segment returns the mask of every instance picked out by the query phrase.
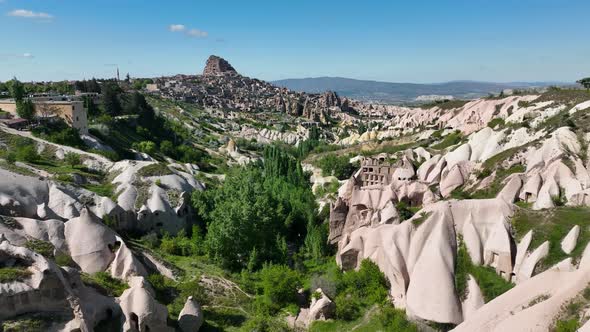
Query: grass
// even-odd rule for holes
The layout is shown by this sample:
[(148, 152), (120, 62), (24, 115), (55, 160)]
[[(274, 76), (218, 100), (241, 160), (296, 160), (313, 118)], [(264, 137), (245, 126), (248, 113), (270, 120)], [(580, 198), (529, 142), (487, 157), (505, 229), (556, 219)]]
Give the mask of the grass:
[(54, 245), (49, 242), (44, 241), (35, 239), (31, 239), (26, 242), (24, 246), (29, 249), (38, 253), (47, 258), (53, 258), (54, 256)]
[(61, 266), (76, 267), (77, 267), (77, 265), (69, 255), (61, 252), (60, 252), (56, 254), (54, 259), (57, 265)]
[[(253, 300), (250, 296), (238, 289), (234, 280), (239, 280), (239, 276), (230, 274), (214, 264), (205, 256), (194, 255), (190, 256), (183, 256), (169, 255), (159, 249), (151, 249), (142, 242), (137, 240), (132, 240), (127, 243), (136, 249), (149, 252), (155, 257), (164, 262), (179, 276), (176, 282), (161, 276), (150, 275), (149, 280), (154, 284), (157, 295), (157, 299), (167, 306), (169, 311), (169, 320), (174, 323), (186, 299), (187, 292), (200, 291), (194, 284), (201, 276), (213, 280), (217, 280), (218, 284), (205, 286), (206, 296), (199, 295), (204, 313), (205, 322), (199, 331), (239, 331), (241, 326), (246, 320), (254, 315)], [(232, 286), (226, 289), (223, 284)]]
[(584, 322), (580, 320), (586, 315), (584, 313), (590, 302), (590, 285), (587, 285), (585, 289), (579, 294), (562, 307), (557, 319), (553, 330), (557, 332), (575, 332)]
[(84, 273), (81, 276), (82, 281), (88, 286), (95, 288), (98, 292), (106, 296), (117, 297), (121, 296), (124, 291), (130, 286), (123, 281), (112, 277), (106, 272), (99, 272), (92, 275)]
[(507, 169), (500, 167), (496, 170), (496, 175), (494, 179), (491, 184), (487, 187), (478, 191), (471, 193), (469, 198), (475, 199), (490, 198), (496, 197), (496, 196), (503, 188), (505, 184), (504, 182), (509, 175), (516, 173), (524, 173), (526, 169), (524, 165), (518, 164)]
[(514, 287), (515, 285), (505, 280), (496, 273), (495, 270), (489, 267), (475, 265), (471, 260), (464, 242), (460, 237), (459, 241), (455, 271), (455, 287), (460, 298), (463, 300), (467, 297), (467, 283), (468, 275), (472, 275), (480, 288), (484, 297), (486, 303), (490, 301)]
[(7, 332), (41, 332), (48, 331), (52, 324), (52, 320), (51, 317), (27, 317), (25, 318), (20, 318), (12, 319), (0, 322), (0, 330)]
[(99, 195), (100, 196), (108, 197), (116, 201), (115, 189), (115, 185), (111, 183), (107, 183), (93, 184), (87, 183), (89, 184), (84, 184), (80, 186)]
[(382, 306), (375, 306), (369, 309), (358, 319), (351, 321), (336, 320), (316, 321), (312, 323), (308, 331), (313, 332), (328, 332), (351, 331), (363, 332), (384, 331), (409, 332), (418, 332), (418, 327), (408, 320), (404, 311), (394, 308), (390, 305), (384, 305)]
[(580, 232), (576, 246), (570, 256), (577, 260), (582, 254), (586, 245), (590, 240), (590, 233), (586, 226), (588, 220), (590, 220), (590, 208), (586, 207), (559, 207), (551, 210), (537, 211), (523, 208), (519, 209), (512, 221), (513, 228), (515, 231), (517, 240), (521, 239), (529, 230), (533, 229), (533, 237), (529, 247), (532, 251), (545, 241), (549, 240), (549, 254), (545, 258), (541, 260), (537, 266), (536, 271), (542, 271), (550, 267), (568, 257), (561, 249), (560, 243), (574, 225), (580, 225)]
[(438, 150), (442, 150), (455, 145), (461, 142), (463, 138), (463, 134), (459, 131), (455, 131), (455, 132), (449, 134), (445, 136), (441, 142), (432, 146), (433, 149)]
[(155, 163), (146, 166), (139, 169), (138, 174), (139, 175), (143, 177), (160, 176), (169, 175), (174, 173), (171, 169), (164, 164), (162, 163)]
[(32, 274), (30, 271), (23, 267), (4, 267), (0, 269), (0, 284), (4, 283), (8, 283), (18, 281), (23, 281), (30, 277)]
[(4, 161), (0, 161), (0, 168), (2, 168), (11, 172), (22, 175), (26, 176), (30, 176), (34, 177), (38, 175), (37, 174), (26, 168), (15, 165), (15, 164)]
[(590, 94), (587, 90), (577, 89), (571, 89), (563, 88), (551, 87), (544, 93), (538, 98), (534, 102), (536, 103), (548, 101), (554, 101), (561, 104), (566, 104), (570, 106), (573, 106), (580, 103), (590, 99)]

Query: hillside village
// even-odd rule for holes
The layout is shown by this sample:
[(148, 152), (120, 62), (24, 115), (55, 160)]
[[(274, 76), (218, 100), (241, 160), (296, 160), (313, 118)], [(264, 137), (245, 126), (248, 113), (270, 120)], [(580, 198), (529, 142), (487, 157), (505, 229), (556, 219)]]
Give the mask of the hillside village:
[(0, 99), (0, 321), (3, 331), (573, 331), (590, 331), (590, 156), (590, 93), (582, 86), (511, 91), (472, 100), (437, 100), (410, 106), (365, 103), (330, 92), (314, 94), (293, 91), (241, 75), (227, 60), (211, 55), (201, 74), (141, 79), (90, 80), (67, 83), (67, 92), (48, 82), (40, 93), (36, 84), (13, 80), (0, 86), (4, 98)]

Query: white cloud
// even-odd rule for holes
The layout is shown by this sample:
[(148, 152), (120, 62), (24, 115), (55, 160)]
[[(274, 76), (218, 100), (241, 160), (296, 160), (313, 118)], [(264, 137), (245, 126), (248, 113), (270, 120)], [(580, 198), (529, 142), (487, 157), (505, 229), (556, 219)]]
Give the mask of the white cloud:
[(185, 31), (186, 27), (184, 25), (180, 24), (173, 24), (169, 26), (169, 31), (174, 32), (180, 32)]
[(30, 59), (34, 58), (34, 55), (30, 53), (27, 52), (27, 53), (18, 54), (14, 53), (8, 53), (0, 54), (0, 57), (3, 58), (17, 58)]
[(185, 25), (179, 24), (173, 24), (168, 26), (168, 30), (175, 33), (177, 32), (181, 32), (185, 34), (190, 37), (200, 38), (204, 38), (208, 37), (208, 32), (198, 29), (192, 28), (188, 29)]
[(208, 35), (209, 34), (205, 31), (204, 31), (197, 29), (189, 29), (191, 30), (187, 31), (187, 35), (198, 38), (206, 38)]
[(25, 18), (40, 19), (44, 19), (49, 20), (53, 19), (54, 16), (50, 14), (42, 12), (36, 12), (28, 10), (22, 9), (16, 9), (6, 14), (9, 16)]

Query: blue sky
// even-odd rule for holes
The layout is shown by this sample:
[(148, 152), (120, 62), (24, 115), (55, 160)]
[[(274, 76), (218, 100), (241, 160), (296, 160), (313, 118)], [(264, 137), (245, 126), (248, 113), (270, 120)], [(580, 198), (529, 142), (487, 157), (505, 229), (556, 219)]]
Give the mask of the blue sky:
[(587, 0), (448, 0), (282, 1), (246, 1), (105, 0), (97, 1), (49, 0), (0, 0), (0, 81), (16, 76), (22, 80), (51, 80), (112, 77), (117, 64), (123, 75), (128, 72), (134, 77), (149, 77), (172, 74), (200, 72), (207, 57), (212, 53), (224, 57), (242, 74), (268, 80), (305, 77), (334, 76), (397, 82), (440, 82), (453, 80), (512, 81), (571, 81), (590, 74), (590, 29), (587, 25), (590, 4)]

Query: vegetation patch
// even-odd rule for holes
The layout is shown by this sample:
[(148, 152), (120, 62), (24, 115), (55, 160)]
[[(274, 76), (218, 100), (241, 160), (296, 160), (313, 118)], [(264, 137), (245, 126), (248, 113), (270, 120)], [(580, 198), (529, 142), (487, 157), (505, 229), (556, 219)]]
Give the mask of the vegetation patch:
[(349, 162), (349, 157), (345, 155), (341, 156), (338, 156), (334, 154), (329, 154), (316, 161), (316, 165), (322, 170), (322, 176), (334, 176), (340, 180), (344, 180), (350, 178), (352, 175), (360, 165), (354, 165)]
[(47, 258), (53, 258), (54, 256), (54, 245), (49, 242), (44, 241), (35, 239), (30, 239), (25, 243), (25, 247), (29, 249), (38, 253)]
[(575, 225), (580, 225), (580, 232), (576, 246), (570, 255), (575, 259), (580, 258), (586, 245), (590, 240), (590, 233), (585, 225), (590, 218), (590, 208), (586, 207), (558, 207), (551, 210), (536, 211), (526, 208), (519, 209), (512, 220), (512, 225), (516, 235), (515, 239), (521, 239), (528, 231), (533, 230), (533, 236), (529, 249), (534, 250), (544, 242), (549, 241), (549, 254), (537, 264), (536, 272), (543, 271), (569, 256), (561, 250), (561, 241)]
[(460, 108), (466, 105), (469, 101), (470, 100), (462, 100), (454, 99), (452, 100), (447, 99), (443, 100), (437, 101), (430, 103), (419, 106), (421, 107), (419, 108), (426, 109), (434, 107), (437, 107), (443, 110), (448, 110)]
[(129, 288), (128, 284), (121, 280), (111, 277), (108, 272), (99, 272), (91, 275), (84, 273), (81, 274), (81, 278), (85, 285), (95, 288), (98, 292), (105, 296), (116, 297), (121, 296), (126, 289)]
[(555, 87), (550, 87), (547, 91), (534, 101), (536, 103), (549, 101), (553, 101), (560, 104), (565, 104), (571, 106), (578, 104), (590, 99), (590, 94), (588, 91), (579, 89), (571, 89)]
[(460, 236), (459, 240), (455, 270), (455, 287), (459, 296), (463, 301), (467, 296), (467, 285), (468, 275), (472, 275), (480, 288), (484, 297), (486, 303), (490, 301), (514, 287), (515, 285), (505, 280), (496, 273), (495, 270), (489, 267), (475, 265), (471, 260), (465, 244)]
[(463, 138), (463, 134), (459, 131), (455, 131), (445, 136), (442, 141), (437, 144), (433, 145), (432, 148), (436, 150), (442, 150), (455, 145), (461, 142)]
[(175, 173), (169, 168), (169, 167), (162, 163), (156, 163), (145, 166), (138, 170), (137, 174), (143, 177), (160, 176), (170, 175)]
[(562, 307), (554, 326), (554, 331), (565, 332), (576, 332), (588, 319), (584, 313), (590, 303), (590, 285), (586, 285), (588, 286), (579, 294)]
[(4, 267), (0, 269), (0, 284), (4, 283), (8, 283), (18, 281), (23, 281), (29, 278), (33, 274), (29, 270), (24, 267)]

